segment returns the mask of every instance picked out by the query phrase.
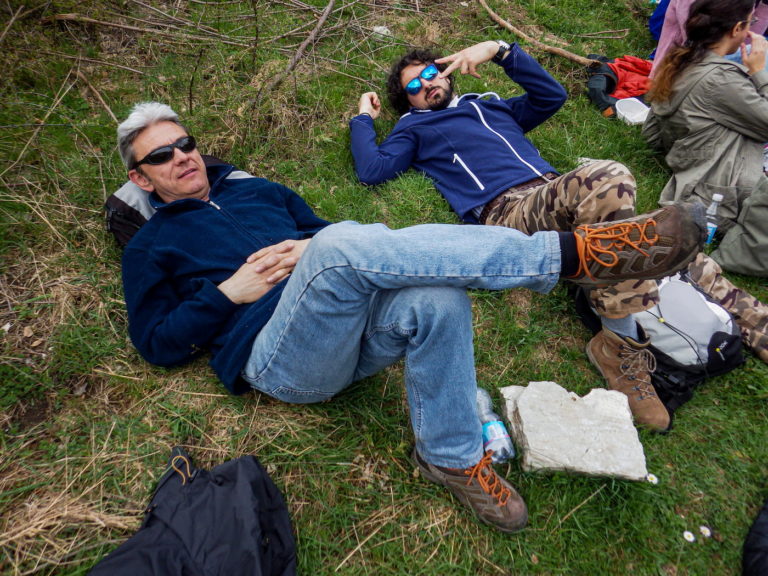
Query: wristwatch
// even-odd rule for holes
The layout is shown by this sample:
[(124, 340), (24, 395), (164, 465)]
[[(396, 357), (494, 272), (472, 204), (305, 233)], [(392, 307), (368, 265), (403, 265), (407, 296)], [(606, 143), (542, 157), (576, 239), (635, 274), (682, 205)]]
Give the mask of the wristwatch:
[(511, 48), (510, 44), (502, 40), (497, 40), (499, 48), (495, 56), (493, 56), (492, 61), (496, 63), (501, 63), (501, 62), (505, 55)]

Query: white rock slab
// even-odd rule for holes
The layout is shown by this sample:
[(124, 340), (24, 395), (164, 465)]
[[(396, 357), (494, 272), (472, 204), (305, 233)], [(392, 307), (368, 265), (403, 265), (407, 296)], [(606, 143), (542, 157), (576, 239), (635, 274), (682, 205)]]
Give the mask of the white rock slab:
[(635, 480), (645, 480), (647, 473), (644, 452), (634, 425), (626, 396), (619, 392), (600, 388), (594, 389), (582, 398), (553, 382), (530, 382), (527, 387), (511, 386), (500, 389), (504, 400), (502, 411), (510, 426), (510, 433), (520, 454), (523, 469), (528, 471), (543, 470), (559, 470), (593, 476), (607, 476)]

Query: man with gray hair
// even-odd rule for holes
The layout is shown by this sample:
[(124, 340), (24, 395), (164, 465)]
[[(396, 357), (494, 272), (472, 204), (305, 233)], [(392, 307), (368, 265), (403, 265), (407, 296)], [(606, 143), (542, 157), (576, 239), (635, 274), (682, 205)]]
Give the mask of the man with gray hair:
[(405, 358), (405, 385), (415, 443), (412, 459), (424, 477), (445, 486), (484, 522), (509, 533), (523, 528), (527, 521), (527, 506), (511, 485), (493, 471), (489, 453), (483, 454), (481, 427), (475, 408), (476, 384), (473, 353), (471, 307), (466, 289), (504, 289), (522, 287), (547, 293), (561, 275), (583, 285), (610, 284), (634, 276), (663, 277), (684, 266), (697, 251), (704, 230), (700, 218), (677, 205), (621, 222), (581, 227), (573, 233), (544, 232), (530, 236), (502, 227), (474, 228), (436, 224), (392, 230), (381, 224), (363, 225), (352, 222), (330, 224), (316, 216), (298, 195), (284, 186), (259, 178), (231, 179), (232, 165), (205, 167), (196, 143), (169, 107), (156, 103), (138, 104), (118, 130), (119, 147), (131, 181), (147, 193), (156, 212), (127, 245), (123, 257), (123, 279), (131, 340), (147, 361), (163, 366), (180, 365), (208, 350), (213, 368), (230, 392), (241, 393), (253, 388), (285, 402), (308, 403), (330, 399), (353, 383)]

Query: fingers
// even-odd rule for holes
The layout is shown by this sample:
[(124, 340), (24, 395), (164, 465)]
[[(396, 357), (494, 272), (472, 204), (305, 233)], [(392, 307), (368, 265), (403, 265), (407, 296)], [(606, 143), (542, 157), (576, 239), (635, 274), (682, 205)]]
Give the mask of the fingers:
[(751, 45), (748, 50), (746, 45), (743, 42), (740, 48), (742, 60), (742, 63), (747, 67), (750, 74), (754, 74), (765, 68), (766, 62), (766, 50), (768, 44), (763, 36), (754, 33), (750, 31)]
[(441, 64), (449, 63), (445, 70), (438, 75), (443, 79), (450, 75), (453, 71), (458, 70), (464, 75), (468, 74), (477, 78), (481, 77), (477, 70), (478, 66), (492, 59), (498, 49), (498, 43), (491, 41), (486, 41), (464, 49), (458, 52), (442, 58), (436, 59), (434, 63)]
[(293, 267), (288, 268), (282, 268), (277, 270), (268, 276), (266, 280), (268, 283), (274, 285), (288, 277), (293, 271)]
[(456, 53), (442, 58), (436, 59), (434, 63), (439, 64), (450, 63), (438, 76), (441, 78), (447, 78), (451, 73), (461, 66), (460, 53)]
[(381, 102), (376, 92), (367, 92), (360, 97), (359, 104), (359, 114), (367, 113), (374, 119), (379, 115), (381, 108)]
[(271, 254), (280, 254), (290, 252), (295, 246), (295, 241), (291, 240), (287, 240), (274, 245), (268, 246), (250, 255), (246, 260), (247, 263), (251, 263), (264, 258)]
[(259, 260), (253, 263), (255, 273), (270, 274), (274, 271), (286, 268), (293, 269), (298, 261), (298, 256), (282, 254), (274, 254)]

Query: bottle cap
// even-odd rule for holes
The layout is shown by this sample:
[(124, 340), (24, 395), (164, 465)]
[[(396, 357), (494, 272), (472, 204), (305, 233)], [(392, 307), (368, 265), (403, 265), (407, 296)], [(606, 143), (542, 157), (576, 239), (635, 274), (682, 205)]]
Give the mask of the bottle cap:
[(712, 200), (716, 202), (721, 202), (723, 199), (723, 195), (718, 193), (716, 193), (712, 195)]

